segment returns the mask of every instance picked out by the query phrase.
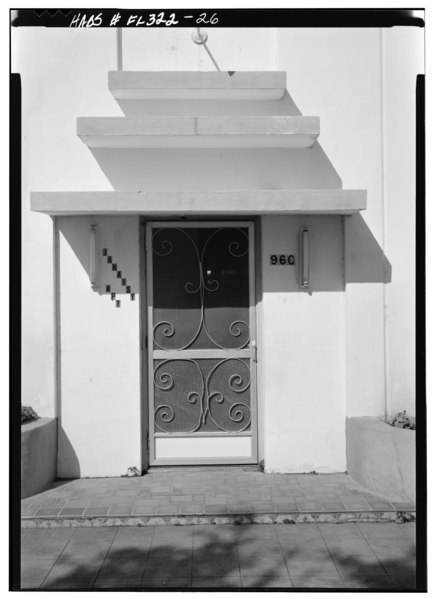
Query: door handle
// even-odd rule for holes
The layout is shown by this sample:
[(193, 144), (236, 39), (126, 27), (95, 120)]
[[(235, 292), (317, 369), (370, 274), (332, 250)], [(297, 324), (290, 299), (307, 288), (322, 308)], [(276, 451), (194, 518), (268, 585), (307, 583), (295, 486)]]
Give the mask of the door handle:
[(257, 362), (257, 344), (255, 340), (254, 339), (251, 343), (252, 348), (254, 351), (254, 362)]

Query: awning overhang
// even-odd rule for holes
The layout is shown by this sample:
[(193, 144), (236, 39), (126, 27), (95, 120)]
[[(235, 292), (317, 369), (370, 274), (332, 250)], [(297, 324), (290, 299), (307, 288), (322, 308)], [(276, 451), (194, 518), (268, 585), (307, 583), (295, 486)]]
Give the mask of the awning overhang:
[(54, 216), (96, 215), (129, 215), (189, 217), (208, 216), (286, 215), (295, 214), (344, 215), (353, 214), (366, 209), (366, 190), (321, 189), (323, 190), (185, 190), (133, 192), (110, 191), (100, 192), (31, 192), (31, 210)]

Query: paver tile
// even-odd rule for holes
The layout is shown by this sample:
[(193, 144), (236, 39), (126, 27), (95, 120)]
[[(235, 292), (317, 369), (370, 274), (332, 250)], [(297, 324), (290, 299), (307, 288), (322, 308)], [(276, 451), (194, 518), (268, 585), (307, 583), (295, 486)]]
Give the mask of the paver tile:
[(230, 525), (216, 526), (202, 525), (195, 528), (193, 543), (194, 550), (200, 551), (207, 546), (216, 547), (217, 544), (226, 544), (229, 548), (233, 542), (235, 544), (236, 536), (236, 532), (235, 534), (236, 527)]
[(266, 541), (263, 543), (258, 543), (238, 544), (238, 552), (240, 560), (243, 560), (251, 563), (255, 560), (260, 560), (269, 557), (274, 559), (282, 556), (282, 549), (279, 543), (267, 543)]
[(116, 527), (79, 527), (77, 528), (72, 528), (73, 534), (71, 538), (71, 542), (83, 542), (106, 541), (111, 541), (117, 536), (119, 529)]
[(20, 584), (21, 591), (22, 590), (34, 590), (39, 589), (42, 583), (40, 580), (22, 580)]
[(224, 504), (213, 504), (205, 502), (205, 514), (212, 515), (219, 515), (226, 514), (228, 513), (227, 506), (224, 502)]
[(126, 577), (125, 576), (120, 578), (97, 578), (93, 585), (93, 589), (139, 589), (141, 586), (141, 577), (136, 578)]
[(323, 510), (328, 511), (335, 511), (340, 512), (345, 511), (345, 507), (343, 503), (342, 502), (330, 501), (322, 501), (321, 504)]
[(135, 557), (129, 556), (121, 558), (115, 553), (106, 558), (97, 577), (101, 580), (105, 578), (119, 578), (124, 577), (141, 578), (145, 570), (146, 562), (146, 556), (142, 555), (136, 555)]
[(294, 586), (291, 581), (288, 575), (279, 577), (280, 576), (270, 576), (266, 575), (262, 576), (257, 576), (242, 576), (242, 587), (245, 588), (289, 588)]
[(401, 530), (399, 525), (393, 522), (387, 523), (360, 522), (356, 525), (359, 531), (367, 538), (371, 536), (375, 536), (383, 538), (390, 537), (400, 538), (401, 534)]
[(334, 559), (337, 569), (344, 580), (348, 580), (358, 576), (370, 577), (371, 576), (386, 576), (386, 572), (379, 561), (376, 556), (360, 555), (335, 555)]
[(154, 533), (153, 537), (155, 542), (162, 540), (165, 541), (178, 542), (187, 541), (191, 543), (193, 542), (193, 536), (194, 534), (193, 527), (189, 526), (177, 526), (173, 527), (165, 526), (157, 526)]
[(367, 576), (359, 575), (343, 580), (343, 588), (353, 588), (376, 589), (394, 589), (396, 588), (395, 584), (392, 579), (388, 576), (377, 575), (373, 575)]
[(132, 515), (140, 516), (143, 515), (155, 515), (156, 513), (157, 506), (156, 505), (150, 506), (134, 506), (133, 510), (132, 511)]
[(126, 526), (118, 527), (115, 539), (118, 541), (124, 540), (141, 539), (146, 539), (154, 537), (155, 529), (156, 527), (152, 526), (134, 527)]
[(240, 575), (240, 572), (238, 560), (232, 555), (226, 555), (220, 554), (220, 555), (200, 557), (194, 557), (192, 564), (192, 576), (196, 577), (207, 576)]
[(193, 499), (192, 495), (171, 495), (170, 500), (171, 502), (176, 503), (190, 503), (194, 500)]
[(416, 570), (416, 556), (397, 557), (399, 556), (377, 556), (380, 562), (385, 570), (390, 576), (394, 576), (403, 577), (414, 575)]
[(50, 559), (37, 559), (33, 558), (28, 560), (24, 559), (21, 560), (21, 581), (29, 580), (42, 582), (48, 574), (52, 568), (56, 560)]
[[(183, 558), (192, 557), (193, 551), (192, 543), (184, 541), (176, 541), (172, 542), (170, 540), (166, 541), (153, 541), (152, 546), (151, 544), (149, 557), (155, 559), (159, 559), (166, 562), (168, 558), (182, 556)], [(163, 560), (160, 558), (166, 558)]]
[(360, 537), (362, 536), (358, 527), (357, 523), (347, 523), (335, 524), (324, 523), (317, 525), (319, 526), (319, 530), (323, 537), (325, 538), (329, 536), (337, 536), (341, 537), (346, 536), (355, 536)]
[(132, 540), (126, 541), (114, 541), (110, 547), (106, 557), (113, 559), (127, 559), (131, 558), (134, 559), (140, 556), (144, 559), (147, 558), (150, 551), (152, 540), (150, 539), (147, 541), (136, 541)]
[(191, 503), (193, 504), (181, 504), (180, 507), (179, 513), (182, 514), (204, 514), (205, 512), (205, 504), (195, 503)]
[(46, 579), (41, 587), (42, 589), (59, 590), (89, 590), (92, 588), (94, 580), (93, 578), (89, 579)]
[(301, 501), (297, 501), (297, 506), (300, 511), (318, 511), (322, 508), (320, 502), (312, 501), (306, 501), (305, 499)]
[(406, 539), (401, 540), (395, 539), (368, 538), (368, 542), (377, 556), (410, 556), (415, 555), (415, 546), (413, 542)]
[(107, 504), (106, 506), (92, 507), (87, 508), (84, 513), (85, 516), (105, 516), (107, 515), (109, 510), (109, 506)]
[(372, 509), (376, 511), (389, 511), (393, 508), (392, 504), (386, 502), (382, 502), (368, 499), (367, 502)]
[(286, 524), (275, 524), (274, 528), (280, 538), (293, 538), (302, 540), (303, 539), (323, 539), (319, 531), (318, 525), (314, 524), (300, 524), (296, 525)]
[(61, 509), (60, 507), (56, 507), (56, 508), (38, 508), (34, 514), (35, 517), (53, 517), (59, 514), (59, 513)]
[(156, 558), (151, 554), (146, 563), (144, 574), (144, 578), (149, 580), (157, 578), (174, 577), (180, 578), (181, 577), (191, 576), (192, 570), (192, 560), (190, 555), (185, 556), (181, 551), (179, 554), (168, 557), (164, 560)]
[(80, 557), (95, 558), (105, 557), (110, 547), (111, 543), (110, 541), (94, 540), (85, 541), (77, 540), (73, 537), (64, 550), (62, 554), (62, 558)]
[(70, 508), (66, 507), (61, 510), (60, 515), (61, 516), (79, 516), (83, 514), (85, 508), (84, 507), (78, 508)]
[(281, 578), (288, 576), (288, 570), (286, 563), (281, 555), (277, 554), (278, 555), (270, 556), (264, 555), (259, 558), (250, 560), (241, 558), (240, 561), (240, 572), (243, 577), (256, 576), (266, 576), (270, 577), (273, 576)]
[(411, 502), (400, 502), (392, 501), (392, 504), (396, 510), (401, 511), (414, 511), (415, 509), (415, 504)]
[(108, 515), (110, 516), (115, 515), (122, 516), (127, 515), (131, 515), (133, 510), (134, 504), (111, 504), (109, 508)]
[(307, 577), (292, 576), (293, 587), (298, 588), (317, 588), (321, 589), (326, 588), (342, 588), (343, 584), (342, 579), (338, 576), (322, 576), (313, 574), (313, 576)]
[(23, 558), (29, 558), (37, 556), (40, 559), (56, 559), (61, 554), (67, 543), (67, 539), (59, 540), (47, 540), (46, 542), (42, 542), (39, 540), (32, 540), (26, 539), (21, 548), (21, 554)]
[(80, 557), (76, 557), (74, 558), (63, 558), (56, 561), (49, 573), (46, 580), (65, 580), (74, 579), (87, 580), (95, 578), (101, 567), (103, 562), (103, 558), (97, 558), (91, 559)]
[(227, 498), (225, 497), (220, 497), (213, 493), (211, 493), (206, 495), (205, 502), (207, 504), (211, 504), (218, 505), (216, 504), (226, 505), (227, 503)]
[(375, 555), (369, 544), (362, 538), (355, 537), (333, 538), (330, 537), (326, 539), (326, 544), (331, 554), (336, 555)]
[(313, 561), (302, 557), (295, 556), (290, 558), (286, 557), (286, 564), (292, 580), (296, 577), (305, 578), (315, 576), (338, 577), (339, 573), (332, 558), (328, 557), (322, 560)]
[(190, 577), (180, 577), (166, 578), (162, 577), (164, 578), (148, 579), (144, 578), (141, 583), (141, 588), (146, 589), (148, 588), (161, 589), (163, 590), (167, 588), (176, 589), (182, 589), (191, 588), (192, 582)]
[(50, 541), (63, 541), (67, 542), (73, 535), (77, 530), (73, 528), (36, 528), (34, 529), (28, 529), (26, 539), (30, 541), (38, 543)]
[(192, 588), (240, 588), (242, 584), (241, 578), (236, 576), (228, 576), (224, 577), (192, 577)]
[(405, 590), (416, 589), (416, 580), (415, 575), (411, 575), (399, 576), (392, 576), (392, 579), (395, 585), (396, 589), (401, 590)]

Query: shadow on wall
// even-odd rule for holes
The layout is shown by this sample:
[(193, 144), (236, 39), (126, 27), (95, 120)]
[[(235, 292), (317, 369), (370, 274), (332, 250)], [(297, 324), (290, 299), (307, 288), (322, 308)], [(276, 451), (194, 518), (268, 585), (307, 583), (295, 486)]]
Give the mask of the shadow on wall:
[(136, 149), (92, 148), (91, 151), (95, 159), (115, 190), (124, 191), (197, 189), (203, 190), (248, 189), (336, 189), (342, 188), (342, 181), (318, 142), (308, 149)]
[[(106, 217), (91, 219), (98, 226), (96, 240), (96, 267), (97, 283), (94, 291), (100, 295), (106, 295), (111, 299), (111, 293), (131, 300), (131, 293), (135, 294), (139, 292), (136, 257), (137, 248), (134, 236), (137, 232), (136, 227), (132, 228), (132, 217)], [(68, 243), (89, 278), (90, 276), (90, 217), (58, 218), (59, 231)], [(107, 256), (103, 256), (103, 249), (107, 249)], [(108, 285), (111, 291), (106, 290)]]
[[(91, 152), (116, 191), (129, 191), (184, 189), (314, 189), (323, 188), (338, 189), (342, 187), (342, 182), (335, 169), (318, 142), (309, 149), (284, 150), (280, 149), (165, 149), (113, 149), (92, 148)], [(246, 116), (250, 115), (265, 116), (298, 116), (302, 114), (286, 89), (282, 100), (257, 101), (203, 100), (134, 100), (116, 99), (125, 116)]]
[(287, 91), (285, 91), (283, 98), (279, 100), (260, 101), (244, 100), (202, 100), (198, 101), (188, 100), (137, 100), (116, 98), (116, 100), (124, 115), (130, 117), (149, 115), (158, 116), (204, 116), (208, 115), (212, 116), (235, 115), (245, 116), (252, 115), (269, 115), (276, 116), (280, 115), (295, 116), (301, 116), (302, 114)]
[[(392, 279), (392, 266), (361, 214), (344, 217), (346, 245), (343, 249), (342, 218), (337, 216), (314, 216), (270, 217), (268, 226), (264, 225), (264, 291), (271, 292), (302, 293), (299, 283), (300, 260), (298, 239), (301, 226), (306, 225), (310, 232), (310, 282), (309, 293), (336, 291), (344, 291), (347, 283), (390, 283)], [(131, 299), (130, 293), (137, 294), (139, 287), (136, 259), (129, 255), (128, 246), (131, 242), (130, 229), (118, 225), (120, 217), (106, 217), (106, 221), (100, 221), (97, 242), (97, 285), (95, 292), (110, 297), (116, 293), (116, 299)], [(89, 261), (90, 217), (76, 217), (59, 219), (59, 229), (74, 253), (88, 277), (90, 273)], [(269, 266), (270, 254), (290, 253), (295, 255), (295, 265), (291, 267)], [(102, 256), (102, 249), (108, 245), (108, 256)], [(343, 274), (343, 251), (345, 255)]]
[[(60, 419), (59, 418), (58, 433), (58, 461), (60, 456), (62, 460), (62, 479), (71, 479), (80, 478), (81, 471), (79, 461), (76, 453), (65, 431), (60, 423)], [(58, 464), (58, 472), (59, 470), (59, 462)]]
[[(26, 576), (27, 563), (23, 560), (22, 577), (22, 588), (63, 589), (151, 589), (170, 590), (196, 588), (216, 590), (220, 588), (301, 588), (396, 589), (416, 589), (415, 556), (410, 542), (406, 544), (406, 550), (396, 557), (389, 552), (379, 561), (368, 544), (357, 532), (352, 536), (331, 536), (327, 542), (332, 549), (332, 557), (316, 528), (313, 535), (295, 529), (315, 526), (308, 524), (288, 527), (276, 534), (274, 526), (250, 525), (217, 527), (214, 532), (211, 526), (146, 527), (133, 530), (110, 528), (88, 529), (78, 528), (74, 533), (66, 532), (56, 541), (62, 556), (53, 564), (53, 560), (46, 560), (39, 565), (40, 582), (29, 579), (33, 561)], [(340, 547), (363, 545), (365, 550), (361, 555), (347, 555)], [(31, 556), (32, 540), (45, 531), (30, 531), (23, 543), (24, 553), (28, 544)], [(378, 535), (373, 540), (374, 546), (394, 542), (395, 537)]]
[(346, 270), (345, 277), (346, 283), (390, 283), (392, 279), (392, 266), (362, 216), (358, 214), (347, 219), (346, 226)]
[[(296, 215), (289, 217), (272, 216), (263, 219), (262, 226), (263, 250), (263, 291), (269, 293), (305, 293), (312, 295), (321, 292), (344, 292), (348, 283), (391, 283), (392, 268), (382, 249), (361, 215), (356, 214), (348, 216)], [(307, 227), (309, 234), (309, 288), (304, 290), (300, 287), (301, 273), (303, 257), (300, 250), (300, 232), (303, 227)], [(294, 255), (294, 266), (272, 264), (272, 258), (278, 259), (281, 255)], [(343, 225), (345, 232), (343, 237)]]

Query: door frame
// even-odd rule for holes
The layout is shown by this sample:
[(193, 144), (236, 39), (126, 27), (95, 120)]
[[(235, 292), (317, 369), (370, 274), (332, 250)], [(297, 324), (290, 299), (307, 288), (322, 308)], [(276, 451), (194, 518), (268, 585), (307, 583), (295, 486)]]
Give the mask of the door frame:
[[(230, 465), (253, 464), (259, 463), (259, 433), (258, 420), (261, 409), (259, 398), (258, 377), (259, 373), (258, 362), (259, 353), (257, 299), (258, 291), (256, 247), (258, 243), (258, 233), (254, 219), (234, 220), (191, 219), (187, 220), (152, 220), (142, 221), (141, 247), (146, 251), (142, 262), (141, 273), (144, 289), (143, 315), (141, 328), (145, 333), (143, 338), (145, 342), (141, 344), (143, 355), (143, 370), (147, 371), (143, 379), (142, 389), (143, 433), (147, 433), (144, 455), (144, 468), (163, 466)], [(251, 414), (251, 428), (250, 432), (232, 433), (221, 432), (185, 433), (172, 433), (171, 438), (250, 436), (251, 440), (251, 457), (217, 458), (203, 458), (157, 459), (155, 452), (155, 439), (160, 436), (167, 437), (163, 432), (154, 434), (153, 393), (153, 347), (150, 323), (152, 323), (153, 297), (152, 262), (152, 229), (157, 227), (172, 228), (221, 228), (243, 227), (248, 228), (249, 258), (249, 296), (250, 300), (249, 313), (251, 332), (251, 340), (256, 340), (256, 348), (250, 348)]]

